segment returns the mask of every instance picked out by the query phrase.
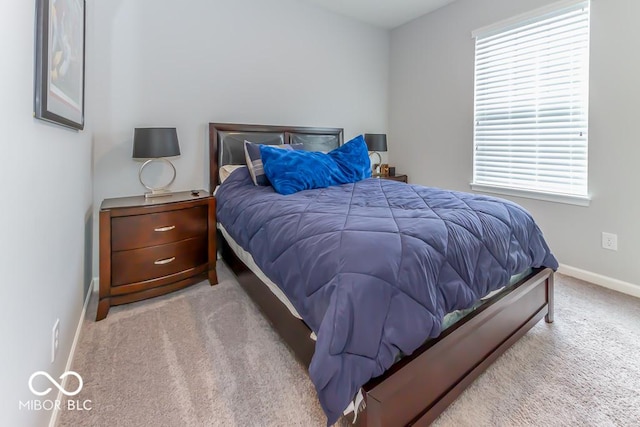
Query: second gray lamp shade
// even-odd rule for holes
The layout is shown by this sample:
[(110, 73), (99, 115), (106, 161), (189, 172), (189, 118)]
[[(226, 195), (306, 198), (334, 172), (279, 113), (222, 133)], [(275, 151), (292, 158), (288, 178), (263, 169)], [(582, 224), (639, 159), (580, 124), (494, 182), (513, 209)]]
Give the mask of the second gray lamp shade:
[(364, 134), (365, 141), (369, 151), (378, 152), (387, 152), (387, 141), (386, 134)]
[[(133, 151), (133, 159), (149, 159), (140, 166), (139, 175), (139, 180), (144, 187), (151, 191), (145, 194), (145, 198), (164, 196), (168, 196), (172, 194), (168, 189), (175, 179), (176, 175), (176, 170), (174, 166), (167, 158), (180, 155), (180, 150), (178, 141), (176, 128), (135, 128), (134, 132)], [(151, 187), (144, 182), (142, 176), (144, 167), (154, 161), (162, 161), (167, 163), (173, 171), (173, 175), (169, 183), (161, 187)]]

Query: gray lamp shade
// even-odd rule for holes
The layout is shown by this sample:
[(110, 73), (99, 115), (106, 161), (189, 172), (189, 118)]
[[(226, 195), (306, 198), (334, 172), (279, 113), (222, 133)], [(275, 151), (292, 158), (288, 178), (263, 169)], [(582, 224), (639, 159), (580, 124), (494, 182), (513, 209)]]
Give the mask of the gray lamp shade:
[(180, 150), (178, 141), (176, 128), (135, 128), (134, 132), (133, 153), (132, 157), (142, 159), (160, 158), (176, 156), (180, 155)]
[(386, 134), (364, 134), (365, 141), (369, 151), (382, 152), (387, 152), (387, 141)]

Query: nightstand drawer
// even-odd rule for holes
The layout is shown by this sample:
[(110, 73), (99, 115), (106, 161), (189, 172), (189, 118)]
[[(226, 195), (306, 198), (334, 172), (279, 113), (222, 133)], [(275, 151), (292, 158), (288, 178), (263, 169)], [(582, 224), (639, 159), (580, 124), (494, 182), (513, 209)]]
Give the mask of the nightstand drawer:
[(143, 281), (173, 274), (207, 263), (208, 258), (207, 235), (197, 238), (193, 238), (163, 245), (132, 250), (113, 252), (112, 257), (112, 286), (118, 286)]
[(152, 214), (118, 217), (112, 219), (112, 251), (128, 250), (165, 244), (178, 241), (197, 236), (204, 236), (207, 232), (207, 208), (202, 206), (176, 210)]

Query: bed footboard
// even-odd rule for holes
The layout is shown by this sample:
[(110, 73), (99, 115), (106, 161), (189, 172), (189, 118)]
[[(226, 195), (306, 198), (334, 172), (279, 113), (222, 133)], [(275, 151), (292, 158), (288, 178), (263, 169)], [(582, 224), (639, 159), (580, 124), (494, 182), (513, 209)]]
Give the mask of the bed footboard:
[(436, 339), (430, 341), (409, 357), (403, 359), (382, 376), (372, 380), (364, 386), (364, 400), (358, 420), (357, 426), (396, 426), (411, 425), (420, 426), (429, 425), (454, 401), (471, 382), (543, 317), (549, 322), (553, 321), (553, 270), (541, 269), (518, 285), (509, 293), (481, 308), (475, 313), (452, 327)]

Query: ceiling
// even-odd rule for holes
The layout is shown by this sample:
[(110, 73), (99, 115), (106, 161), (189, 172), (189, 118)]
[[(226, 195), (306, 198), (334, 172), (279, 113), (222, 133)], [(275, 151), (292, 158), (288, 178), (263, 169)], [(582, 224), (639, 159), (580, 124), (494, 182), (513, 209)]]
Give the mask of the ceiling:
[(381, 27), (389, 29), (394, 28), (432, 11), (452, 2), (456, 0), (299, 0), (307, 3), (311, 3), (328, 10), (344, 15)]

